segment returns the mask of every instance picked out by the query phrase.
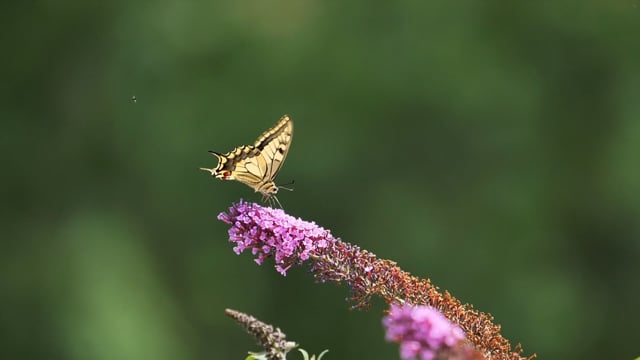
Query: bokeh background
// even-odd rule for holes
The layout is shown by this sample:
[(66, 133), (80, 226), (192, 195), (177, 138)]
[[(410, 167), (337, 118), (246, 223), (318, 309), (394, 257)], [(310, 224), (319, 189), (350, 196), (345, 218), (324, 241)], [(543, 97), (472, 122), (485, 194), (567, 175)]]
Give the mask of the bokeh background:
[(369, 312), (349, 311), (348, 287), (315, 283), (302, 267), (282, 278), (269, 263), (257, 267), (248, 253), (236, 257), (217, 214), (239, 199), (259, 201), (260, 197), (242, 184), (214, 180), (196, 168), (217, 164), (207, 150), (225, 151), (249, 143), (287, 112), (295, 121), (295, 139), (278, 183), (295, 180), (295, 191), (279, 197), (288, 213), (319, 223), (344, 240), (355, 243), (452, 292), (458, 298), (494, 315), (506, 338), (544, 359), (630, 359), (640, 354), (639, 280), (640, 238), (640, 1), (399, 1), (94, 1), (19, 1), (3, 5), (1, 70), (2, 234), (0, 257), (0, 347), (5, 359), (240, 359), (257, 345), (222, 311), (228, 307), (247, 312), (278, 326), (311, 353), (330, 348), (327, 359), (398, 359), (398, 346), (385, 342), (381, 321), (384, 305), (378, 300)]

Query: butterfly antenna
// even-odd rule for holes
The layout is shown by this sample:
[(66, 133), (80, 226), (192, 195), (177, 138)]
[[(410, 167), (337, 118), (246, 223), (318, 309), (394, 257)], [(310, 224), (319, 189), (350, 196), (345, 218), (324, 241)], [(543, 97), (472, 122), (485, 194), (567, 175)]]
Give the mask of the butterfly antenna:
[(296, 180), (292, 180), (291, 182), (284, 184), (285, 185), (284, 187), (283, 185), (279, 185), (278, 188), (279, 189), (281, 189), (289, 191), (293, 191), (293, 188), (285, 187), (286, 186), (291, 185), (293, 185), (295, 181)]

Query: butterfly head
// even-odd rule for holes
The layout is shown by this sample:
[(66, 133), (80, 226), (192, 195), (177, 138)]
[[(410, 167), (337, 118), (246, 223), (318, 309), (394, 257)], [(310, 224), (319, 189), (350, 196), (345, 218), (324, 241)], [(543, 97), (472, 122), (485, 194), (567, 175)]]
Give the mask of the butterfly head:
[(255, 189), (255, 193), (256, 192), (262, 193), (261, 194), (266, 197), (269, 197), (276, 194), (278, 192), (279, 188), (273, 181), (269, 181), (261, 184)]

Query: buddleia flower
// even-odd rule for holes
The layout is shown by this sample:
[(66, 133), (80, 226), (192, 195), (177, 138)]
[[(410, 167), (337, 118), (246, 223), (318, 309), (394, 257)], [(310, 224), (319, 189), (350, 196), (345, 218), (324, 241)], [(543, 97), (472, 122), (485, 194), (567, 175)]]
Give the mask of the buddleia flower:
[(493, 359), (507, 359), (512, 360), (531, 359), (536, 356), (524, 357), (519, 343), (513, 350), (511, 344), (500, 334), (500, 326), (493, 323), (493, 316), (474, 309), (472, 305), (462, 303), (447, 291), (443, 293), (427, 279), (418, 278), (403, 270), (393, 261), (378, 258), (375, 254), (334, 237), (329, 231), (312, 222), (305, 221), (287, 214), (281, 209), (275, 209), (241, 201), (219, 215), (218, 219), (230, 225), (229, 240), (235, 245), (233, 249), (237, 255), (249, 250), (255, 258), (256, 263), (261, 264), (270, 258), (274, 259), (276, 270), (284, 276), (294, 266), (308, 262), (310, 271), (318, 282), (334, 282), (347, 284), (351, 292), (349, 299), (355, 309), (368, 308), (372, 296), (379, 296), (389, 304), (401, 304), (427, 305), (436, 310), (462, 330), (468, 342), (474, 346), (477, 351)]
[[(447, 354), (449, 359), (453, 353), (459, 353), (458, 349), (463, 348), (458, 346), (465, 338), (464, 333), (460, 327), (449, 320), (432, 306), (419, 306), (392, 304), (388, 315), (382, 320), (386, 330), (386, 340), (400, 343), (400, 353), (403, 360), (417, 359), (426, 360), (433, 360), (439, 355)], [(464, 356), (458, 356), (464, 358), (469, 358)]]

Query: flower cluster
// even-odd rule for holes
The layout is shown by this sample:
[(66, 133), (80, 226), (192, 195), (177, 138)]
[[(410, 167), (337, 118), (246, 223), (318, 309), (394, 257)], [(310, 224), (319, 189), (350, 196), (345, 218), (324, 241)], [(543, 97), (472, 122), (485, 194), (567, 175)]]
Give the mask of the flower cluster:
[(400, 343), (401, 358), (405, 360), (419, 358), (423, 360), (431, 360), (435, 358), (437, 353), (452, 348), (465, 338), (462, 329), (450, 321), (435, 309), (429, 306), (417, 306), (392, 304), (389, 315), (382, 320), (387, 330), (386, 335), (386, 340)]
[(218, 219), (233, 226), (229, 229), (229, 240), (237, 244), (233, 249), (238, 255), (246, 250), (251, 250), (252, 254), (257, 256), (255, 260), (258, 264), (262, 264), (267, 258), (274, 256), (277, 271), (284, 275), (291, 266), (308, 259), (310, 255), (336, 241), (328, 231), (311, 222), (304, 221), (286, 214), (282, 209), (275, 209), (241, 201), (230, 208), (228, 213), (219, 214)]

